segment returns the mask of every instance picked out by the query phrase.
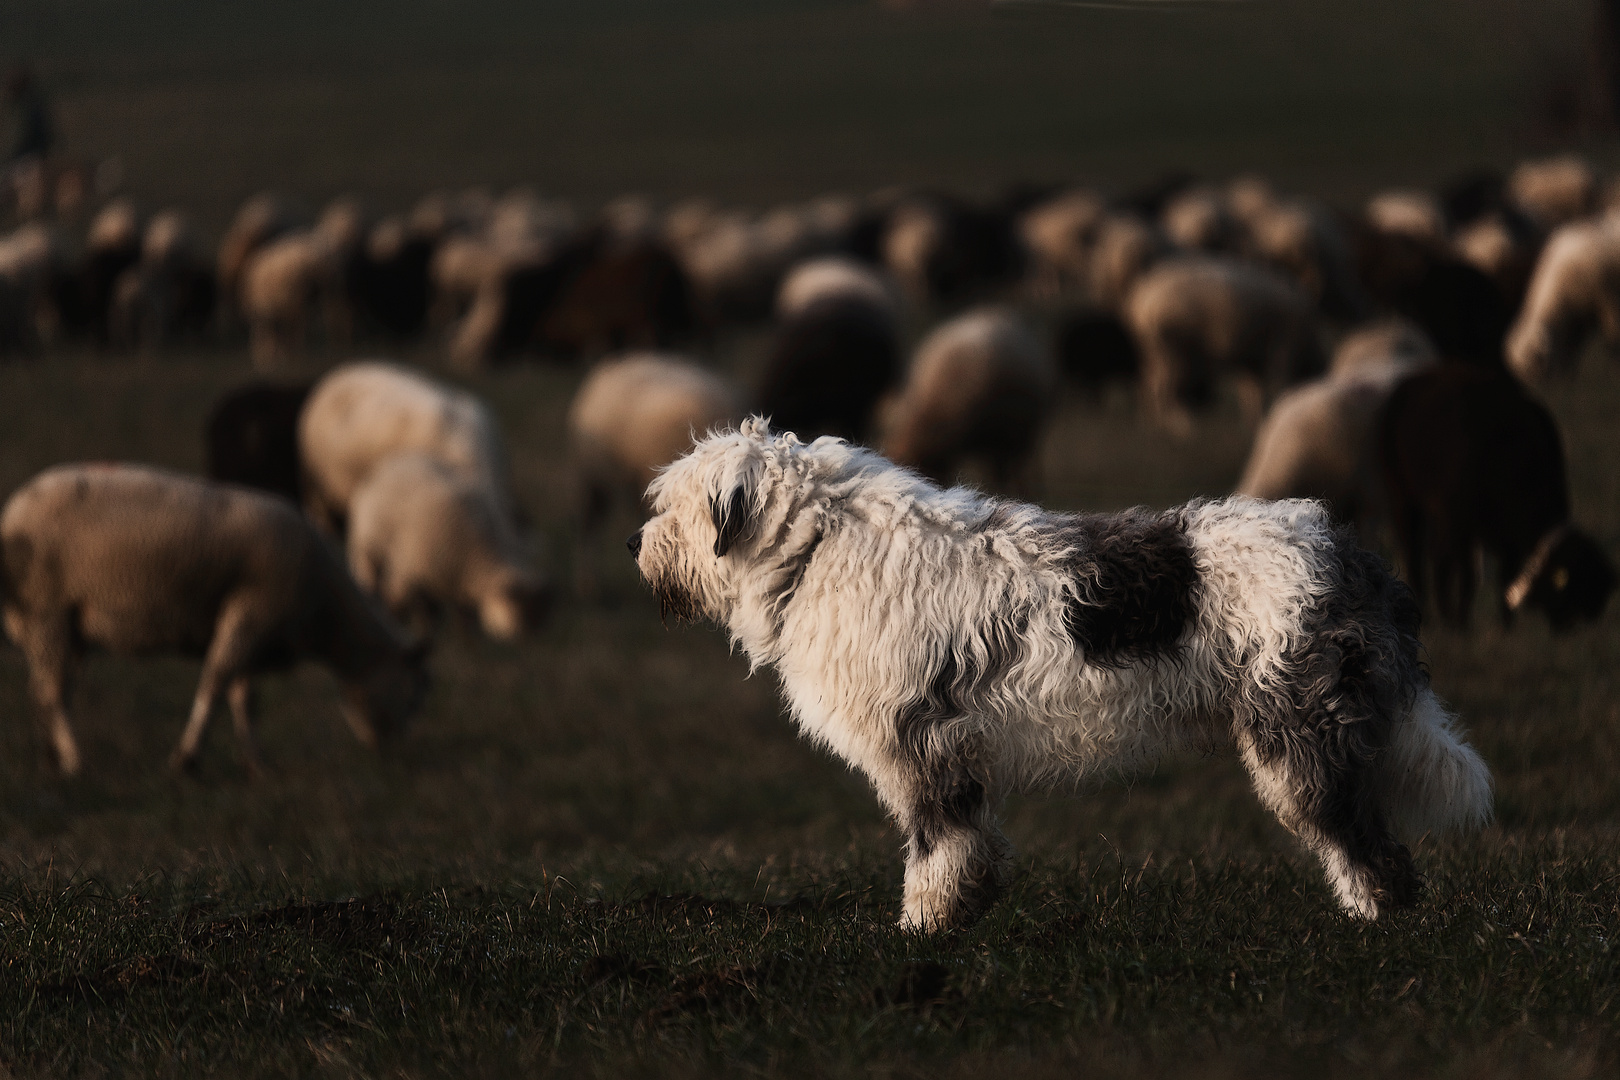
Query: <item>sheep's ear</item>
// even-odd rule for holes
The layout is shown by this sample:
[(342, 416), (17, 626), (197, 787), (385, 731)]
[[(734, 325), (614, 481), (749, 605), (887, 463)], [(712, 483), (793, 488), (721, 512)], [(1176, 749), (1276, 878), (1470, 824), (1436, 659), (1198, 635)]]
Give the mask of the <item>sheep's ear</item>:
[(711, 514), (716, 532), (714, 551), (717, 558), (725, 556), (736, 541), (746, 535), (750, 530), (748, 492), (740, 485), (732, 489), (729, 498), (723, 501), (717, 497), (710, 500)]

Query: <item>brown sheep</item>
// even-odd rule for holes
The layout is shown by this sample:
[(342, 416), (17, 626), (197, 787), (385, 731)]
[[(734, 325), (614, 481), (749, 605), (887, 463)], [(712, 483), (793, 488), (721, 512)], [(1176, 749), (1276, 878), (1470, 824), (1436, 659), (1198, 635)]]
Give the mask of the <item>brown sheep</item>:
[(1124, 320), (1140, 350), (1144, 404), (1154, 421), (1183, 438), (1192, 432), (1190, 409), (1210, 404), (1221, 376), (1237, 376), (1245, 411), (1258, 420), (1265, 398), (1322, 370), (1322, 356), (1310, 300), (1296, 285), (1268, 270), (1237, 260), (1186, 254), (1163, 261), (1141, 277), (1125, 303)]
[(100, 464), (55, 466), (17, 489), (0, 512), (5, 628), (28, 658), (32, 694), (44, 712), (59, 768), (70, 776), (81, 767), (67, 709), (69, 679), (75, 658), (86, 644), (128, 654), (183, 653), (203, 656), (202, 671), (188, 722), (170, 765), (178, 769), (193, 765), (219, 694), (229, 699), (238, 738), (251, 767), (259, 761), (252, 735), (251, 677), (306, 657), (325, 662), (346, 685), (343, 713), (357, 738), (372, 747), (400, 732), (427, 690), (423, 656), (372, 608), (324, 542), (290, 504), (272, 496), (141, 466)]
[(996, 487), (1026, 490), (1035, 486), (1029, 473), (1051, 406), (1058, 375), (1047, 350), (1018, 316), (1005, 308), (974, 309), (939, 326), (919, 344), (900, 395), (883, 411), (882, 452), (897, 463), (910, 466), (943, 483), (953, 482), (957, 466), (966, 458), (982, 459)]

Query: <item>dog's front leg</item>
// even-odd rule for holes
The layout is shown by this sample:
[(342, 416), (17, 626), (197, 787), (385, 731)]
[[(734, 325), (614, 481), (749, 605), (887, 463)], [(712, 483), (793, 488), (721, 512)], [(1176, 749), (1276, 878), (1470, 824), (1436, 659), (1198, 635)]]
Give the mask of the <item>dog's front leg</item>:
[(908, 777), (907, 792), (898, 802), (896, 816), (907, 837), (904, 908), (901, 922), (904, 927), (932, 932), (970, 926), (996, 901), (1007, 885), (1012, 848), (999, 829), (990, 788), (982, 772), (965, 758), (953, 757), (939, 762), (923, 762), (924, 768)]

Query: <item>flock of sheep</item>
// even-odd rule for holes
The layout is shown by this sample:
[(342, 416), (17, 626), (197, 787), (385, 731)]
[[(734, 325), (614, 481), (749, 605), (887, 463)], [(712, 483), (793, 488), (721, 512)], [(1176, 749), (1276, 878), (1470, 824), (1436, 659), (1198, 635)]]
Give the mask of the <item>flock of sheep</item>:
[[(514, 356), (597, 357), (567, 415), (582, 538), (704, 431), (760, 411), (776, 429), (859, 440), (943, 483), (974, 464), (991, 487), (1026, 496), (1038, 491), (1037, 453), (1062, 382), (1096, 395), (1133, 385), (1145, 421), (1183, 440), (1227, 392), (1259, 430), (1238, 491), (1261, 497), (1317, 496), (1370, 542), (1388, 533), (1418, 594), (1459, 624), (1469, 617), (1483, 552), (1496, 564), (1502, 615), (1533, 607), (1560, 628), (1600, 614), (1616, 581), (1604, 549), (1573, 524), (1560, 433), (1532, 387), (1571, 369), (1592, 335), (1620, 346), (1620, 199), (1583, 160), (1558, 157), (1462, 178), (1442, 191), (1393, 190), (1346, 214), (1246, 177), (1220, 187), (1175, 178), (1112, 199), (1089, 189), (1019, 189), (987, 204), (927, 191), (824, 198), (754, 213), (694, 200), (661, 210), (641, 198), (612, 202), (591, 220), (530, 193), (431, 195), (406, 214), (376, 218), (357, 200), (340, 199), (311, 221), (278, 196), (250, 199), (210, 256), (184, 213), (169, 209), (144, 219), (130, 201), (116, 198), (83, 223), (34, 219), (0, 238), (0, 356), (20, 357), (76, 336), (109, 350), (150, 350), (186, 340), (247, 341), (256, 366), (269, 375), (303, 350), (401, 346), (434, 335), (454, 370), (472, 371)], [(219, 401), (206, 431), (213, 483), (137, 466), (61, 466), (16, 491), (0, 515), (6, 631), (25, 652), (61, 770), (79, 767), (64, 701), (74, 653), (88, 643), (129, 651), (190, 650), (206, 661), (176, 765), (190, 764), (218, 696), (225, 695), (251, 762), (251, 674), (304, 656), (326, 661), (351, 688), (345, 714), (368, 743), (395, 733), (421, 698), (425, 677), (420, 646), (445, 609), (471, 610), (487, 634), (508, 639), (539, 623), (555, 590), (531, 550), (492, 417), (477, 399), (392, 363), (342, 365), (312, 385), (256, 381)], [(770, 324), (769, 351), (747, 387), (699, 359), (729, 326)], [(595, 590), (588, 543), (575, 562), (579, 592)], [(907, 360), (902, 343), (920, 325), (927, 329)]]

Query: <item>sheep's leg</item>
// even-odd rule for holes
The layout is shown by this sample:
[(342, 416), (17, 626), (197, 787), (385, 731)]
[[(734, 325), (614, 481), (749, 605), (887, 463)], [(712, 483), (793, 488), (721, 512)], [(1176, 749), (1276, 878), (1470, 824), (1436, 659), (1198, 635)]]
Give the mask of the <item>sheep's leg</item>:
[(204, 661), (187, 726), (170, 760), (170, 767), (176, 771), (187, 770), (193, 767), (216, 702), (222, 689), (239, 677), (258, 638), (245, 605), (227, 602), (220, 614), (212, 641)]
[(252, 685), (248, 677), (239, 675), (231, 681), (227, 691), (227, 695), (232, 714), (234, 729), (250, 775), (257, 777), (263, 774), (263, 761), (254, 732), (254, 705)]
[(72, 631), (69, 612), (63, 611), (36, 621), (27, 621), (8, 612), (7, 629), (22, 648), (28, 661), (30, 691), (42, 714), (42, 720), (53, 749), (60, 772), (65, 776), (77, 775), (81, 767), (81, 760), (67, 711), (71, 668), (73, 662)]

